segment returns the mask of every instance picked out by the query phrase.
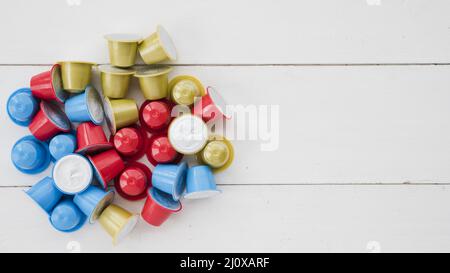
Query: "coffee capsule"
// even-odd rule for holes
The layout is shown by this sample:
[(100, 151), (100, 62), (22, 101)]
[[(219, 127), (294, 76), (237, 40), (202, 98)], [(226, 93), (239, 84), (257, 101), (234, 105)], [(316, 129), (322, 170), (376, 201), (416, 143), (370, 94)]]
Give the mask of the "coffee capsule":
[(62, 198), (64, 199), (58, 203), (51, 213), (49, 219), (51, 224), (55, 229), (59, 231), (68, 233), (70, 232), (74, 232), (78, 230), (84, 225), (86, 221), (86, 217), (71, 199), (66, 199)]
[(145, 154), (147, 147), (148, 143), (148, 139), (147, 132), (137, 125), (132, 126), (123, 128), (117, 131), (115, 135), (111, 136), (110, 141), (113, 143), (114, 147), (120, 154), (125, 159), (129, 161), (134, 161), (138, 160)]
[(150, 188), (148, 191), (148, 195), (145, 203), (143, 208), (141, 212), (141, 217), (149, 224), (155, 226), (160, 226), (173, 214), (180, 211), (182, 208), (180, 201), (173, 201), (172, 196), (159, 190), (155, 188)]
[(95, 186), (91, 186), (81, 193), (76, 194), (73, 200), (74, 202), (87, 217), (88, 217), (89, 223), (93, 224), (99, 217), (103, 210), (107, 207), (113, 202), (114, 196), (114, 191), (110, 190), (111, 191), (105, 191)]
[(176, 103), (180, 105), (184, 105), (189, 106), (195, 102), (195, 98), (197, 98), (205, 95), (206, 93), (205, 89), (200, 81), (196, 78), (192, 76), (185, 75), (181, 75), (172, 79), (169, 83), (169, 93), (172, 100)]
[(11, 159), (16, 169), (23, 173), (28, 174), (36, 174), (41, 172), (45, 170), (49, 166), (51, 159), (49, 149), (47, 143), (40, 141), (34, 137), (29, 135), (22, 138), (17, 141), (14, 145), (11, 152)]
[(56, 187), (62, 192), (67, 195), (74, 195), (82, 192), (87, 189), (90, 185), (92, 181), (93, 177), (93, 171), (91, 166), (88, 160), (84, 157), (80, 155), (76, 154), (71, 154), (63, 157), (56, 162), (53, 168), (52, 176)]
[(165, 29), (161, 26), (157, 26), (157, 31), (146, 38), (139, 44), (138, 49), (140, 54), (142, 58), (146, 64), (153, 64), (161, 62), (166, 60), (170, 60), (174, 61), (177, 57), (176, 49), (172, 40)]
[(201, 117), (205, 122), (214, 121), (218, 119), (229, 119), (232, 117), (225, 112), (227, 104), (220, 94), (212, 87), (207, 87), (207, 94), (201, 97), (201, 99), (195, 103), (192, 111), (194, 115)]
[(187, 173), (186, 192), (184, 196), (187, 199), (198, 199), (207, 198), (219, 194), (220, 192), (216, 187), (216, 183), (212, 171), (210, 167), (205, 165), (198, 165), (200, 166), (195, 166), (188, 169)]
[(77, 145), (77, 141), (75, 136), (71, 134), (60, 134), (52, 138), (49, 144), (49, 150), (54, 160), (58, 160), (64, 156), (68, 155), (75, 152)]
[(134, 65), (135, 63), (136, 56), (138, 44), (142, 39), (139, 35), (131, 34), (117, 33), (105, 35), (104, 37), (108, 42), (109, 55), (110, 61), (113, 66), (122, 67), (129, 67)]
[(153, 171), (152, 178), (152, 186), (172, 196), (173, 200), (178, 201), (181, 197), (185, 189), (186, 185), (186, 176), (187, 166), (186, 162), (182, 162), (179, 164), (160, 164), (155, 167)]
[(115, 178), (125, 167), (124, 161), (122, 159), (115, 149), (113, 149), (88, 157), (94, 169), (94, 173), (96, 177), (101, 186), (105, 189), (107, 188), (109, 182)]
[(40, 103), (40, 109), (31, 122), (28, 126), (31, 133), (38, 139), (42, 141), (45, 141), (62, 132), (67, 133), (71, 131), (71, 125), (69, 120), (66, 115), (62, 110), (58, 104), (52, 102), (42, 101)]
[(147, 158), (152, 165), (155, 166), (159, 164), (178, 164), (182, 160), (183, 156), (182, 154), (177, 152), (172, 146), (166, 134), (153, 134), (150, 138), (148, 142), (147, 150), (146, 155), (147, 153)]
[(28, 126), (36, 114), (39, 109), (39, 105), (38, 101), (32, 94), (30, 88), (21, 88), (12, 93), (9, 97), (7, 103), (7, 112), (11, 120), (16, 124), (20, 126)]
[(39, 98), (45, 100), (55, 100), (63, 104), (69, 95), (62, 87), (61, 68), (59, 64), (56, 64), (48, 71), (43, 72), (32, 77), (30, 81), (30, 88), (34, 97)]
[(111, 100), (105, 96), (104, 101), (104, 107), (106, 119), (109, 128), (112, 134), (114, 135), (118, 129), (129, 126), (134, 124), (138, 122), (139, 117), (137, 105), (135, 100), (131, 99), (117, 99)]
[(104, 96), (111, 98), (117, 99), (126, 97), (128, 92), (131, 79), (135, 72), (133, 69), (124, 69), (115, 67), (108, 65), (103, 65), (99, 67), (101, 74), (101, 84)]
[(92, 68), (95, 64), (90, 62), (70, 61), (62, 61), (57, 63), (61, 66), (61, 72), (63, 87), (63, 89), (69, 92), (74, 93), (80, 93), (84, 91), (86, 87), (90, 84), (91, 80), (91, 76)]
[(147, 190), (151, 185), (152, 178), (152, 174), (149, 168), (143, 164), (138, 162), (132, 162), (127, 164), (124, 170), (116, 177), (114, 185), (116, 190), (119, 195), (128, 200), (132, 201), (139, 200), (145, 198), (147, 194)]
[(137, 214), (133, 214), (130, 212), (116, 205), (112, 204), (105, 209), (104, 209), (99, 218), (99, 221), (104, 230), (112, 237), (114, 246), (121, 241), (133, 230), (137, 223), (139, 218)]
[(109, 142), (108, 142), (105, 134), (103, 130), (102, 126), (93, 124), (92, 122), (86, 122), (81, 124), (77, 128), (77, 144), (78, 148), (76, 152), (82, 154), (92, 154), (104, 151), (113, 148), (113, 145)]
[(220, 172), (228, 168), (232, 163), (234, 159), (234, 150), (233, 146), (229, 140), (222, 136), (214, 135), (209, 138), (208, 142), (204, 148), (201, 152), (197, 154), (197, 160), (202, 164), (208, 165), (212, 168), (214, 173)]
[(203, 120), (196, 116), (188, 114), (184, 114), (174, 119), (170, 125), (168, 130), (168, 134), (169, 140), (174, 149), (180, 153), (187, 155), (195, 154), (202, 150), (206, 144), (208, 140), (208, 129), (206, 125)]
[(134, 76), (138, 78), (139, 82), (140, 88), (144, 97), (148, 100), (156, 100), (166, 98), (168, 97), (168, 73), (172, 71), (172, 67), (159, 65), (154, 67), (142, 69), (137, 71)]
[(140, 124), (149, 132), (153, 134), (162, 132), (166, 131), (172, 119), (171, 114), (174, 104), (165, 99), (153, 101), (146, 100), (141, 106), (139, 112), (139, 116)]
[(65, 104), (65, 111), (70, 121), (75, 122), (85, 122), (90, 121), (97, 125), (103, 124), (104, 116), (102, 104), (102, 101), (96, 89), (91, 86), (87, 86), (85, 92), (76, 95), (68, 99)]
[(50, 177), (45, 177), (34, 185), (25, 193), (37, 204), (49, 215), (50, 215), (54, 208), (59, 202), (63, 195), (64, 194), (55, 187), (53, 179)]

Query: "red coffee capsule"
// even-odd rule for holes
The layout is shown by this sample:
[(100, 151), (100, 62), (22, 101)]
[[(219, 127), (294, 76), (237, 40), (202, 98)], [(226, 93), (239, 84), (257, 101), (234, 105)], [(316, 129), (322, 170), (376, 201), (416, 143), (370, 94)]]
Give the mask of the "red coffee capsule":
[(69, 95), (62, 87), (61, 72), (60, 64), (56, 64), (48, 71), (43, 72), (32, 77), (30, 81), (30, 88), (34, 97), (39, 98), (45, 100), (55, 100), (63, 104)]
[(69, 120), (65, 114), (57, 104), (53, 102), (41, 101), (40, 104), (40, 109), (31, 122), (28, 127), (33, 136), (42, 141), (45, 141), (58, 134), (62, 132), (69, 132), (71, 129), (71, 125)]
[(145, 129), (151, 133), (155, 133), (164, 131), (168, 126), (171, 120), (172, 120), (171, 116), (171, 112), (174, 105), (173, 103), (168, 101), (164, 99), (165, 100), (149, 101), (145, 101), (142, 105), (140, 109), (139, 116), (140, 123)]
[(193, 114), (202, 118), (204, 122), (213, 121), (219, 119), (230, 119), (231, 117), (225, 112), (226, 108), (226, 103), (219, 93), (212, 87), (207, 87), (207, 94), (201, 97), (199, 101), (194, 104), (192, 111)]
[(160, 164), (169, 164), (167, 163), (175, 164), (179, 163), (182, 159), (183, 155), (179, 153), (172, 147), (166, 134), (157, 134), (151, 136), (148, 142), (147, 150), (146, 154), (149, 161), (153, 166)]
[(147, 132), (140, 127), (136, 125), (135, 126), (122, 128), (113, 136), (110, 137), (110, 140), (113, 144), (116, 150), (127, 160), (134, 161), (140, 159), (145, 153), (148, 141)]
[(108, 185), (109, 181), (113, 180), (125, 167), (124, 161), (122, 159), (115, 149), (110, 150), (106, 151), (93, 156), (87, 156), (94, 168), (94, 173), (97, 179), (103, 188), (106, 189)]
[(147, 194), (147, 190), (151, 185), (151, 180), (152, 174), (149, 168), (143, 164), (138, 162), (133, 162), (127, 164), (124, 170), (116, 177), (114, 185), (117, 193), (124, 198), (131, 201), (139, 200), (145, 198)]
[(108, 142), (105, 134), (102, 127), (91, 122), (86, 122), (80, 124), (77, 129), (77, 146), (78, 148), (76, 152), (83, 154), (91, 154), (107, 150), (112, 148), (114, 146), (109, 142)]
[(180, 211), (182, 208), (181, 202), (173, 200), (171, 195), (158, 190), (153, 187), (147, 191), (148, 193), (144, 206), (141, 212), (141, 217), (149, 224), (155, 226), (160, 226), (173, 214)]

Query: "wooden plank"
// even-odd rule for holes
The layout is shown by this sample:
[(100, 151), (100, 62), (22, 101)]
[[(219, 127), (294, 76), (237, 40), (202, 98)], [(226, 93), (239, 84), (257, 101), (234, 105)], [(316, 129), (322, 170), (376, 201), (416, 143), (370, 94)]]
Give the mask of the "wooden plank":
[(158, 23), (164, 25), (172, 35), (180, 56), (178, 63), (200, 64), (223, 63), (277, 64), (296, 63), (419, 63), (450, 62), (450, 38), (449, 33), (450, 19), (447, 12), (450, 8), (450, 2), (445, 0), (428, 1), (424, 0), (354, 0), (343, 3), (331, 0), (301, 1), (294, 0), (279, 2), (268, 0), (238, 1), (164, 0), (140, 1), (136, 0), (122, 1), (91, 0), (41, 1), (16, 0), (0, 3), (0, 23), (3, 27), (0, 60), (1, 64), (47, 64), (62, 59), (79, 59), (107, 62), (107, 48), (102, 35), (113, 32), (133, 32), (143, 35), (152, 33)]
[[(235, 140), (236, 155), (235, 164), (227, 171), (217, 176), (218, 183), (225, 184), (372, 183), (450, 183), (450, 121), (450, 109), (447, 103), (450, 99), (450, 77), (450, 67), (435, 66), (342, 67), (176, 67), (172, 75), (189, 73), (197, 76), (207, 84), (216, 86), (230, 104), (253, 105), (257, 108), (264, 105), (279, 105), (279, 138), (277, 143), (275, 130), (271, 141), (279, 146), (274, 151), (262, 151), (261, 146), (270, 142), (259, 134), (257, 140)], [(8, 95), (17, 88), (28, 85), (28, 79), (34, 74), (46, 69), (46, 67), (0, 67), (2, 92), (0, 94), (1, 108), (5, 109)], [(41, 176), (29, 176), (21, 174), (12, 167), (9, 153), (0, 153), (0, 167), (6, 175), (2, 185), (32, 185)], [(17, 127), (4, 114), (0, 116), (0, 131), (5, 148), (8, 152), (18, 138), (28, 133), (27, 128)], [(130, 95), (142, 101), (137, 82), (133, 82)], [(261, 114), (246, 123), (244, 130), (252, 127), (265, 115)], [(98, 75), (94, 75), (94, 84), (98, 86)]]
[[(0, 188), (0, 198), (6, 205), (0, 206), (0, 213), (5, 220), (0, 228), (0, 252), (20, 252), (25, 251), (48, 252), (66, 252), (79, 249), (83, 252), (111, 251), (120, 252), (300, 252), (308, 251), (357, 252), (379, 251), (386, 252), (408, 251), (429, 252), (450, 252), (450, 215), (441, 209), (450, 207), (449, 190), (448, 186), (222, 186), (223, 194), (209, 200), (185, 201), (183, 211), (171, 218), (160, 228), (151, 227), (141, 220), (134, 232), (116, 247), (112, 246), (110, 239), (98, 223), (86, 226), (81, 230), (71, 234), (58, 233), (51, 228), (46, 217), (19, 188)], [(118, 200), (119, 204), (134, 212), (140, 212), (142, 202), (132, 203)]]

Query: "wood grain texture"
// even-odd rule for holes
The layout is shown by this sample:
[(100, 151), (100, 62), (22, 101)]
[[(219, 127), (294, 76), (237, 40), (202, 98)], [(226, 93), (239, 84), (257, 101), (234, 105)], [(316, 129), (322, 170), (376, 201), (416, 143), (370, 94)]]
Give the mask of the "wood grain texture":
[[(0, 2), (0, 28), (3, 38), (0, 44), (0, 146), (0, 215), (4, 220), (0, 226), (0, 252), (180, 252), (374, 252), (450, 252), (449, 186), (450, 180), (450, 91), (450, 33), (449, 0), (349, 0), (344, 2), (329, 0), (291, 0), (281, 1), (266, 0), (230, 1), (178, 0), (63, 0), (34, 1), (17, 0)], [(77, 59), (108, 63), (108, 54), (103, 34), (115, 32), (132, 32), (145, 36), (153, 32), (157, 24), (162, 24), (172, 36), (180, 55), (171, 77), (180, 74), (195, 74), (207, 85), (215, 86), (230, 104), (279, 107), (279, 146), (272, 152), (262, 152), (261, 148), (268, 140), (235, 140), (236, 163), (226, 172), (216, 177), (223, 194), (209, 200), (183, 202), (184, 210), (160, 228), (151, 227), (141, 221), (134, 232), (120, 245), (113, 247), (110, 239), (97, 223), (72, 234), (63, 234), (51, 229), (47, 218), (22, 191), (50, 173), (51, 166), (41, 175), (27, 176), (16, 171), (10, 162), (10, 150), (14, 142), (28, 132), (27, 128), (16, 127), (6, 116), (6, 99), (13, 90), (29, 85), (29, 77), (48, 68), (47, 64), (60, 60)], [(131, 203), (116, 197), (117, 203), (134, 212), (140, 211), (143, 202)], [(129, 94), (140, 102), (142, 97), (134, 80)], [(250, 127), (261, 119), (257, 116), (248, 119)], [(94, 74), (94, 85), (99, 87), (98, 74)]]
[[(141, 220), (135, 230), (119, 246), (113, 247), (110, 239), (97, 222), (71, 234), (66, 234), (55, 231), (50, 226), (47, 218), (19, 188), (1, 189), (0, 194), (0, 215), (7, 216), (8, 221), (3, 221), (0, 230), (0, 252), (48, 251), (65, 252), (73, 251), (69, 246), (79, 246), (82, 252), (110, 251), (119, 252), (292, 252), (317, 251), (357, 252), (380, 251), (384, 252), (411, 251), (450, 251), (450, 215), (442, 210), (450, 206), (448, 186), (222, 186), (223, 194), (208, 200), (184, 202), (184, 209), (159, 228), (151, 227)], [(134, 203), (117, 200), (119, 204), (134, 212), (140, 212), (142, 202)]]
[(102, 35), (113, 32), (131, 32), (147, 35), (154, 31), (157, 24), (163, 24), (171, 34), (179, 52), (179, 63), (199, 64), (220, 63), (230, 64), (243, 63), (257, 64), (316, 63), (450, 63), (450, 20), (448, 13), (450, 2), (445, 0), (352, 0), (343, 2), (330, 0), (301, 1), (291, 0), (280, 2), (271, 0), (231, 1), (135, 0), (121, 1), (99, 0), (63, 0), (37, 1), (15, 0), (0, 3), (0, 24), (2, 32), (0, 63), (49, 64), (61, 59), (80, 59), (101, 62), (107, 61), (106, 43)]
[[(236, 156), (235, 162), (231, 168), (217, 177), (219, 184), (255, 184), (380, 183), (450, 183), (450, 177), (450, 122), (450, 109), (447, 103), (450, 99), (450, 68), (445, 66), (328, 67), (176, 67), (171, 77), (178, 74), (190, 74), (198, 76), (205, 84), (216, 86), (230, 104), (253, 105), (257, 107), (264, 105), (279, 105), (279, 139), (274, 133), (272, 141), (278, 144), (278, 148), (272, 151), (262, 151), (260, 147), (270, 141), (262, 139), (259, 133), (257, 140), (235, 140)], [(19, 174), (10, 163), (10, 149), (18, 138), (28, 133), (28, 129), (16, 126), (8, 118), (4, 110), (8, 95), (17, 88), (28, 85), (29, 77), (48, 67), (34, 67), (0, 67), (0, 72), (3, 76), (0, 83), (4, 91), (0, 93), (2, 111), (0, 132), (6, 151), (0, 155), (0, 166), (8, 175), (1, 185), (32, 185), (38, 177)], [(137, 83), (133, 81), (130, 96), (142, 101)], [(252, 127), (265, 116), (261, 114), (253, 118), (248, 117), (246, 127)], [(98, 75), (94, 75), (94, 84), (98, 86)]]

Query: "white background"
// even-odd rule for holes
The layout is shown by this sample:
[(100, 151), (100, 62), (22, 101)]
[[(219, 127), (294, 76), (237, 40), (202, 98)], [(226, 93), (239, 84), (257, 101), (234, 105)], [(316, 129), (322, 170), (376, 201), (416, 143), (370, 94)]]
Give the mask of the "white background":
[[(345, 252), (450, 251), (450, 26), (450, 2), (445, 0), (353, 0), (275, 1), (263, 0), (193, 1), (171, 0), (152, 1), (64, 0), (29, 1), (15, 0), (0, 3), (0, 85), (1, 121), (0, 188), (0, 251), (89, 252), (95, 251), (168, 252), (190, 251), (197, 252), (281, 252), (330, 251)], [(162, 24), (172, 36), (180, 55), (171, 77), (180, 74), (196, 75), (207, 85), (214, 85), (230, 104), (280, 105), (280, 142), (277, 151), (261, 152), (260, 141), (235, 141), (236, 157), (234, 165), (216, 179), (224, 194), (212, 199), (183, 203), (184, 210), (157, 229), (141, 221), (134, 232), (118, 246), (113, 247), (109, 237), (98, 224), (86, 226), (76, 233), (65, 234), (52, 230), (45, 215), (22, 192), (51, 171), (29, 177), (14, 169), (10, 161), (10, 149), (17, 139), (28, 133), (27, 128), (17, 127), (7, 118), (5, 106), (8, 95), (18, 88), (28, 86), (30, 77), (47, 69), (58, 60), (77, 59), (108, 63), (108, 56), (104, 34), (115, 32), (132, 32), (146, 36), (154, 31), (157, 24)], [(139, 212), (143, 202), (132, 203), (116, 198), (117, 202), (133, 212)], [(130, 94), (140, 99), (139, 90), (135, 81)], [(94, 82), (98, 87), (98, 75), (94, 74)]]

